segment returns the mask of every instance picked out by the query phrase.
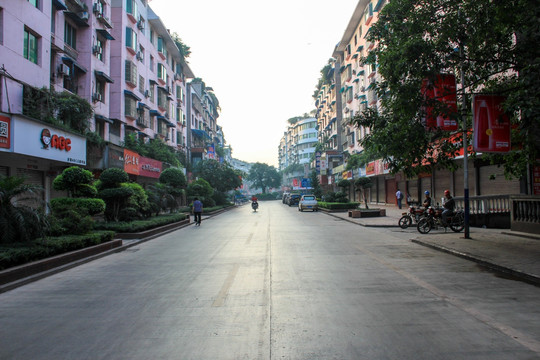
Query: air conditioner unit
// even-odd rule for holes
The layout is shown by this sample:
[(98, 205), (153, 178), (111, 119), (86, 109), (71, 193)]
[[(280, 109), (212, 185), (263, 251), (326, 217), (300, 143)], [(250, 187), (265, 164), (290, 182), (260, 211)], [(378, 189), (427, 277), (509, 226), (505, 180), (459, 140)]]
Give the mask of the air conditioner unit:
[(58, 68), (58, 72), (60, 75), (69, 76), (70, 74), (70, 67), (65, 64), (60, 64)]
[(101, 47), (97, 45), (93, 46), (92, 50), (94, 55), (102, 54), (102, 50), (103, 51), (102, 47)]
[(144, 22), (141, 20), (140, 19), (137, 23), (137, 26), (139, 30), (143, 30), (144, 28)]
[(149, 98), (150, 96), (150, 91), (149, 90), (145, 90), (144, 94), (145, 98)]
[(173, 93), (172, 92), (172, 88), (170, 86), (166, 86), (166, 89), (169, 94)]
[(103, 6), (102, 3), (98, 1), (98, 2), (95, 3), (93, 7), (93, 12), (96, 14), (102, 14), (103, 10)]
[(83, 12), (78, 13), (79, 18), (86, 21), (89, 19), (89, 13), (87, 11), (83, 11)]
[(144, 57), (143, 58), (143, 53), (140, 51), (138, 51), (136, 55), (136, 58), (141, 61), (142, 61)]
[(94, 93), (92, 96), (93, 100), (96, 101), (102, 101), (102, 95), (99, 93)]

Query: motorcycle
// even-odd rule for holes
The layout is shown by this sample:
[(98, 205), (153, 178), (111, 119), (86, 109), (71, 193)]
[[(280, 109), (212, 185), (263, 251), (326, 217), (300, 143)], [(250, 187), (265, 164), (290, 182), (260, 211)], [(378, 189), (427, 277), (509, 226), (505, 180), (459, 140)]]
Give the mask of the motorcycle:
[(427, 215), (419, 220), (417, 225), (417, 229), (420, 233), (425, 234), (429, 233), (434, 227), (436, 229), (440, 226), (445, 228), (445, 232), (447, 225), (453, 232), (461, 232), (464, 228), (464, 211), (460, 210), (453, 212), (451, 215), (447, 216), (447, 223), (445, 226), (442, 221), (442, 214), (443, 208), (437, 208), (429, 207), (427, 211)]
[(252, 202), (251, 207), (252, 205), (252, 209), (256, 212), (258, 208), (258, 202)]
[(416, 207), (411, 205), (409, 208), (409, 212), (407, 213), (402, 213), (403, 216), (399, 219), (398, 224), (400, 228), (405, 229), (412, 225), (414, 221), (414, 223), (418, 223), (418, 222), (425, 214), (426, 209), (422, 206)]

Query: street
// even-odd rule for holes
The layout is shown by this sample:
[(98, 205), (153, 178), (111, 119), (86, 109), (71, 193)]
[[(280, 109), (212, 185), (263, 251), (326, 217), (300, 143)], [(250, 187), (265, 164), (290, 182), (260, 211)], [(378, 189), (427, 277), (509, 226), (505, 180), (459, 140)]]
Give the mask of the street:
[(486, 271), (474, 263), (411, 243), (412, 232), (358, 226), (319, 212), (300, 212), (277, 201), (260, 203), (259, 211), (253, 212), (250, 206), (243, 206), (203, 221), (200, 227), (190, 226), (117, 253), (35, 282), (0, 295), (0, 359), (357, 359), (540, 359), (540, 288)]

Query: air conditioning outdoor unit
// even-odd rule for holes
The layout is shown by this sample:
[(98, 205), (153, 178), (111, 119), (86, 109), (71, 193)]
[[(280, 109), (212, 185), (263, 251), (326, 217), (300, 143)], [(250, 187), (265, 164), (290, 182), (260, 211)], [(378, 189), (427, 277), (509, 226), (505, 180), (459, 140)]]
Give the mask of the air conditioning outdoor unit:
[(89, 18), (89, 13), (87, 11), (83, 11), (83, 12), (78, 13), (79, 18), (81, 18), (83, 20), (87, 21)]
[(96, 101), (101, 101), (102, 99), (102, 95), (99, 93), (94, 93), (92, 96), (93, 100)]
[(98, 2), (95, 3), (93, 7), (93, 12), (96, 14), (102, 14), (103, 10), (103, 6), (102, 3), (98, 1)]
[(102, 47), (96, 45), (94, 46), (93, 46), (92, 50), (94, 55), (102, 54)]
[(138, 51), (136, 55), (136, 58), (141, 61), (143, 60), (143, 53), (140, 51)]
[(145, 90), (144, 94), (145, 98), (149, 98), (150, 94), (150, 91), (149, 90)]
[(58, 68), (58, 72), (60, 75), (69, 76), (70, 74), (70, 67), (65, 64), (60, 64)]

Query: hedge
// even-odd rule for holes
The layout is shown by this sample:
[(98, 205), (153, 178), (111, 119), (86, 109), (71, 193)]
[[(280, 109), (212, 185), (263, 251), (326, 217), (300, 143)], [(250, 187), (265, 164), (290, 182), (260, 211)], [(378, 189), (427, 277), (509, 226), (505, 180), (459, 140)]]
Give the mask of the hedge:
[(105, 208), (105, 203), (102, 199), (94, 198), (69, 198), (66, 197), (62, 198), (56, 198), (51, 200), (50, 203), (53, 212), (63, 210), (72, 206), (77, 208), (81, 208), (86, 209), (89, 215), (95, 215), (104, 212)]
[(0, 270), (15, 266), (21, 265), (30, 262), (39, 260), (68, 252), (107, 242), (112, 240), (114, 236), (114, 232), (110, 231), (96, 231), (96, 232), (80, 235), (69, 235), (58, 237), (48, 237), (44, 240), (40, 239), (29, 243), (19, 243), (11, 245), (3, 245), (0, 249)]
[(331, 210), (356, 209), (361, 204), (358, 202), (341, 203), (329, 202), (318, 202), (318, 204), (319, 208), (323, 208)]
[(187, 219), (188, 215), (181, 213), (179, 214), (163, 215), (146, 220), (137, 220), (129, 222), (100, 222), (95, 224), (94, 228), (101, 230), (109, 230), (121, 233), (141, 232), (147, 230), (172, 223), (181, 221)]

